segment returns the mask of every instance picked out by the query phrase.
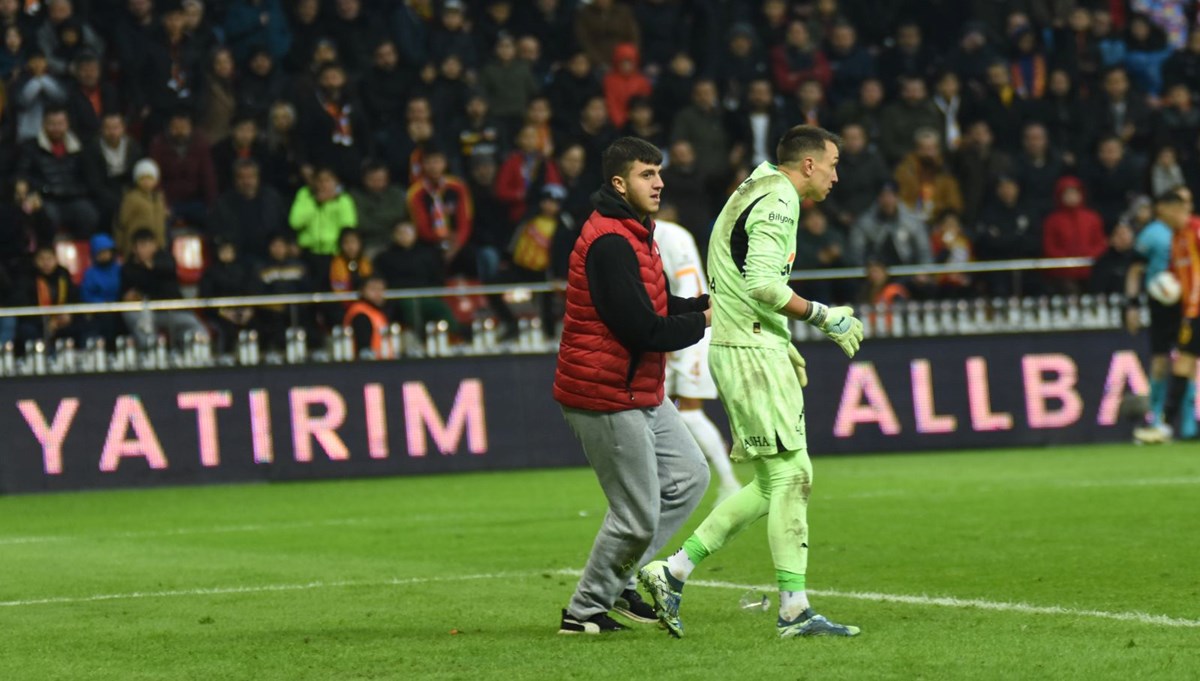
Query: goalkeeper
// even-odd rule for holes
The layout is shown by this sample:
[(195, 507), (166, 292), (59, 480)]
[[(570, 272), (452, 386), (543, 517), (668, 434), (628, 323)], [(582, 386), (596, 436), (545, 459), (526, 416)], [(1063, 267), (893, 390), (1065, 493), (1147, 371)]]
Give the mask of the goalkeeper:
[(715, 224), (710, 241), (708, 262), (713, 313), (709, 363), (720, 397), (731, 421), (734, 460), (753, 462), (755, 479), (715, 508), (676, 554), (642, 567), (638, 578), (653, 597), (658, 617), (673, 635), (682, 636), (679, 608), (684, 583), (696, 565), (762, 516), (768, 516), (768, 535), (780, 591), (780, 605), (777, 629), (780, 637), (828, 635), (853, 636), (859, 633), (858, 627), (833, 623), (811, 609), (806, 594), (808, 539), (807, 509), (813, 473), (807, 450), (802, 388), (807, 382), (803, 360), (791, 342), (789, 319), (799, 319), (819, 328), (853, 358), (862, 341), (862, 325), (847, 307), (831, 307), (799, 297), (787, 286), (795, 254), (800, 205), (805, 199), (823, 201), (837, 180), (838, 137), (818, 127), (802, 125), (785, 132), (776, 149), (779, 166), (763, 163), (730, 196)]

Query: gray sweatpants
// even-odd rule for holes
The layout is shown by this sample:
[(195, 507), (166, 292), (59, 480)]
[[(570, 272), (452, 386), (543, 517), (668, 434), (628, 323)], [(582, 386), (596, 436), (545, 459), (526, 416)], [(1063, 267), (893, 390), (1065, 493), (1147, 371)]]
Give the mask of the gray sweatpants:
[(596, 474), (609, 506), (576, 590), (567, 608), (570, 614), (583, 619), (609, 610), (636, 570), (655, 556), (679, 529), (699, 503), (708, 486), (709, 474), (707, 462), (672, 402), (666, 400), (658, 407), (612, 412), (599, 412), (563, 407), (567, 422), (582, 443), (585, 454)]

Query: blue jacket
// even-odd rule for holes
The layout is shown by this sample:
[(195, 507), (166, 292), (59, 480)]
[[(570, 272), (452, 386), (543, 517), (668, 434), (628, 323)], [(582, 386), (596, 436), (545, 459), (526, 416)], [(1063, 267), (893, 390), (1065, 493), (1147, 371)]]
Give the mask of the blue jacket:
[[(227, 42), (239, 62), (247, 58), (254, 48), (263, 47), (278, 61), (289, 51), (292, 38), (287, 19), (280, 0), (265, 0), (257, 5), (250, 0), (236, 0), (227, 10), (224, 25)], [(260, 16), (264, 13), (268, 15), (268, 23), (264, 26), (261, 22)]]
[[(85, 271), (80, 288), (80, 299), (86, 303), (115, 302), (119, 300), (120, 294), (121, 266), (114, 258), (108, 265), (101, 265), (94, 263)], [(91, 253), (96, 254), (104, 250), (115, 250), (115, 245), (112, 238), (105, 234), (97, 234), (91, 238)]]

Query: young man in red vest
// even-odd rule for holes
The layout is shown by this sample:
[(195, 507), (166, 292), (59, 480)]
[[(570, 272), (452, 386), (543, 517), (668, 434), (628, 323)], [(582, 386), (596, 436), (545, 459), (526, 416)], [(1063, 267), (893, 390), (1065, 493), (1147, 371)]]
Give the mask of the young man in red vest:
[(360, 356), (363, 351), (369, 349), (376, 358), (383, 357), (385, 352), (383, 340), (390, 323), (385, 307), (386, 281), (380, 276), (373, 275), (364, 280), (360, 288), (360, 300), (354, 302), (347, 308), (344, 318), (344, 324), (352, 329), (354, 338), (355, 357)]
[(634, 621), (656, 622), (655, 610), (639, 597), (632, 579), (636, 569), (663, 547), (699, 503), (710, 481), (706, 461), (671, 401), (664, 401), (665, 354), (694, 344), (702, 338), (711, 316), (707, 295), (689, 299), (671, 296), (653, 235), (654, 223), (650, 216), (658, 210), (663, 183), (660, 175), (662, 152), (644, 140), (628, 137), (613, 142), (602, 155), (604, 184), (592, 198), (595, 209), (580, 232), (569, 259), (566, 309), (553, 393), (579, 440), (610, 505), (576, 590), (563, 612), (559, 634), (602, 633), (626, 629), (608, 615), (611, 609)]

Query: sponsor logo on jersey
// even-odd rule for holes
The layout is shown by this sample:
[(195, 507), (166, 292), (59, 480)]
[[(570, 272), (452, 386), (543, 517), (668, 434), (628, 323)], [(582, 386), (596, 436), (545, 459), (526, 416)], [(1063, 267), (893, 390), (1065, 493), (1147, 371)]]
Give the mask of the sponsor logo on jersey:
[(772, 447), (773, 444), (767, 436), (757, 435), (743, 437), (743, 448), (747, 449), (752, 448)]
[(768, 221), (775, 222), (785, 225), (795, 225), (795, 219), (783, 213), (777, 213), (773, 211), (768, 214)]

